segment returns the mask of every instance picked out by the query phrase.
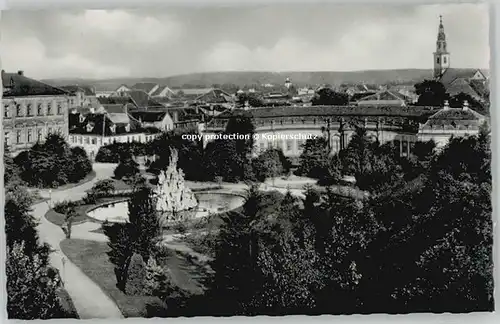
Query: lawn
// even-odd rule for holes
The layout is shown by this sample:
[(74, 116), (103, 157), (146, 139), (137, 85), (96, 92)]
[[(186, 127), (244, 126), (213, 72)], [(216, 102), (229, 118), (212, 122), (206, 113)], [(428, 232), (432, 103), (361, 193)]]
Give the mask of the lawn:
[[(87, 211), (92, 208), (96, 206), (104, 203), (111, 202), (119, 200), (123, 200), (123, 198), (128, 198), (124, 196), (123, 197), (117, 196), (118, 197), (113, 197), (99, 198), (95, 204), (88, 204), (76, 206), (76, 210), (77, 214), (73, 220), (73, 224), (76, 224), (87, 221), (95, 221), (87, 216)], [(57, 213), (53, 208), (46, 212), (45, 218), (54, 224), (60, 226), (64, 225), (65, 219), (65, 215), (63, 214)]]
[(64, 254), (88, 276), (92, 280), (101, 287), (102, 290), (112, 299), (113, 299), (125, 317), (142, 317), (146, 316), (146, 309), (148, 304), (158, 303), (159, 299), (155, 297), (143, 296), (128, 296), (116, 287), (116, 279), (113, 266), (110, 262), (106, 253), (109, 249), (106, 243), (84, 240), (70, 239), (66, 239), (60, 242), (60, 247)]

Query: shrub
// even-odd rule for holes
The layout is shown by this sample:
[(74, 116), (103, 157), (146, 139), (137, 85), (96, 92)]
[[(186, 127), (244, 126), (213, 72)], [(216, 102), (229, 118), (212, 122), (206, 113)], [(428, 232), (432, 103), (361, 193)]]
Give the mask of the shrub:
[(94, 184), (90, 191), (93, 194), (98, 198), (103, 197), (108, 197), (112, 195), (115, 190), (115, 186), (113, 181), (110, 179), (103, 179), (105, 180), (100, 180)]
[(128, 295), (142, 295), (144, 290), (144, 285), (146, 277), (146, 271), (143, 259), (140, 254), (134, 253), (131, 258), (130, 263), (128, 267), (127, 275), (125, 287), (125, 293)]
[(61, 214), (68, 215), (72, 209), (79, 205), (78, 202), (74, 201), (70, 201), (64, 200), (65, 201), (56, 202), (53, 208), (56, 212)]
[(135, 161), (130, 158), (124, 160), (118, 164), (114, 171), (114, 177), (119, 180), (121, 179), (128, 180), (129, 178), (133, 178), (135, 175), (139, 173), (139, 170), (138, 165)]
[(188, 228), (187, 227), (183, 222), (180, 222), (174, 225), (174, 229), (177, 233), (181, 234), (185, 234), (186, 233)]

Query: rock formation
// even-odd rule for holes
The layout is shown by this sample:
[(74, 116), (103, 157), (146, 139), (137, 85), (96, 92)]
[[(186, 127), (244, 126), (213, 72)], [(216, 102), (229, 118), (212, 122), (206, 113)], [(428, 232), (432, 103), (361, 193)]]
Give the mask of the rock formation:
[(196, 207), (198, 203), (192, 191), (185, 184), (184, 175), (182, 170), (177, 168), (178, 157), (178, 153), (175, 149), (171, 149), (171, 155), (167, 169), (161, 171), (158, 177), (158, 183), (154, 191), (157, 199), (157, 204), (156, 208), (162, 215), (163, 220), (170, 221), (174, 221), (181, 220), (186, 217), (186, 213), (183, 211), (191, 210)]

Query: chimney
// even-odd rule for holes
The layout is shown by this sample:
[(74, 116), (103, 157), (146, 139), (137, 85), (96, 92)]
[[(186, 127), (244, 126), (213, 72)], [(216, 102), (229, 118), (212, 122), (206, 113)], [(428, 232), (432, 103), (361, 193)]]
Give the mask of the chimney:
[(448, 110), (449, 108), (449, 104), (448, 100), (445, 100), (444, 103), (444, 107), (443, 108), (444, 110)]
[(23, 76), (24, 75), (24, 71), (20, 70), (17, 72), (18, 75)]
[(463, 110), (466, 111), (469, 109), (469, 104), (467, 100), (466, 99), (463, 103)]

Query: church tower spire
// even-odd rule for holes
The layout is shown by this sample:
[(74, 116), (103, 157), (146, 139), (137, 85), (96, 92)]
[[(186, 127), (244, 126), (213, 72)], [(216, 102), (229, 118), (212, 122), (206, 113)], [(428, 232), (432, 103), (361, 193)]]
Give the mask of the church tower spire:
[(450, 65), (450, 54), (447, 50), (447, 45), (442, 18), (440, 14), (440, 20), (437, 39), (436, 46), (436, 50), (433, 54), (434, 56), (434, 77), (439, 79)]

